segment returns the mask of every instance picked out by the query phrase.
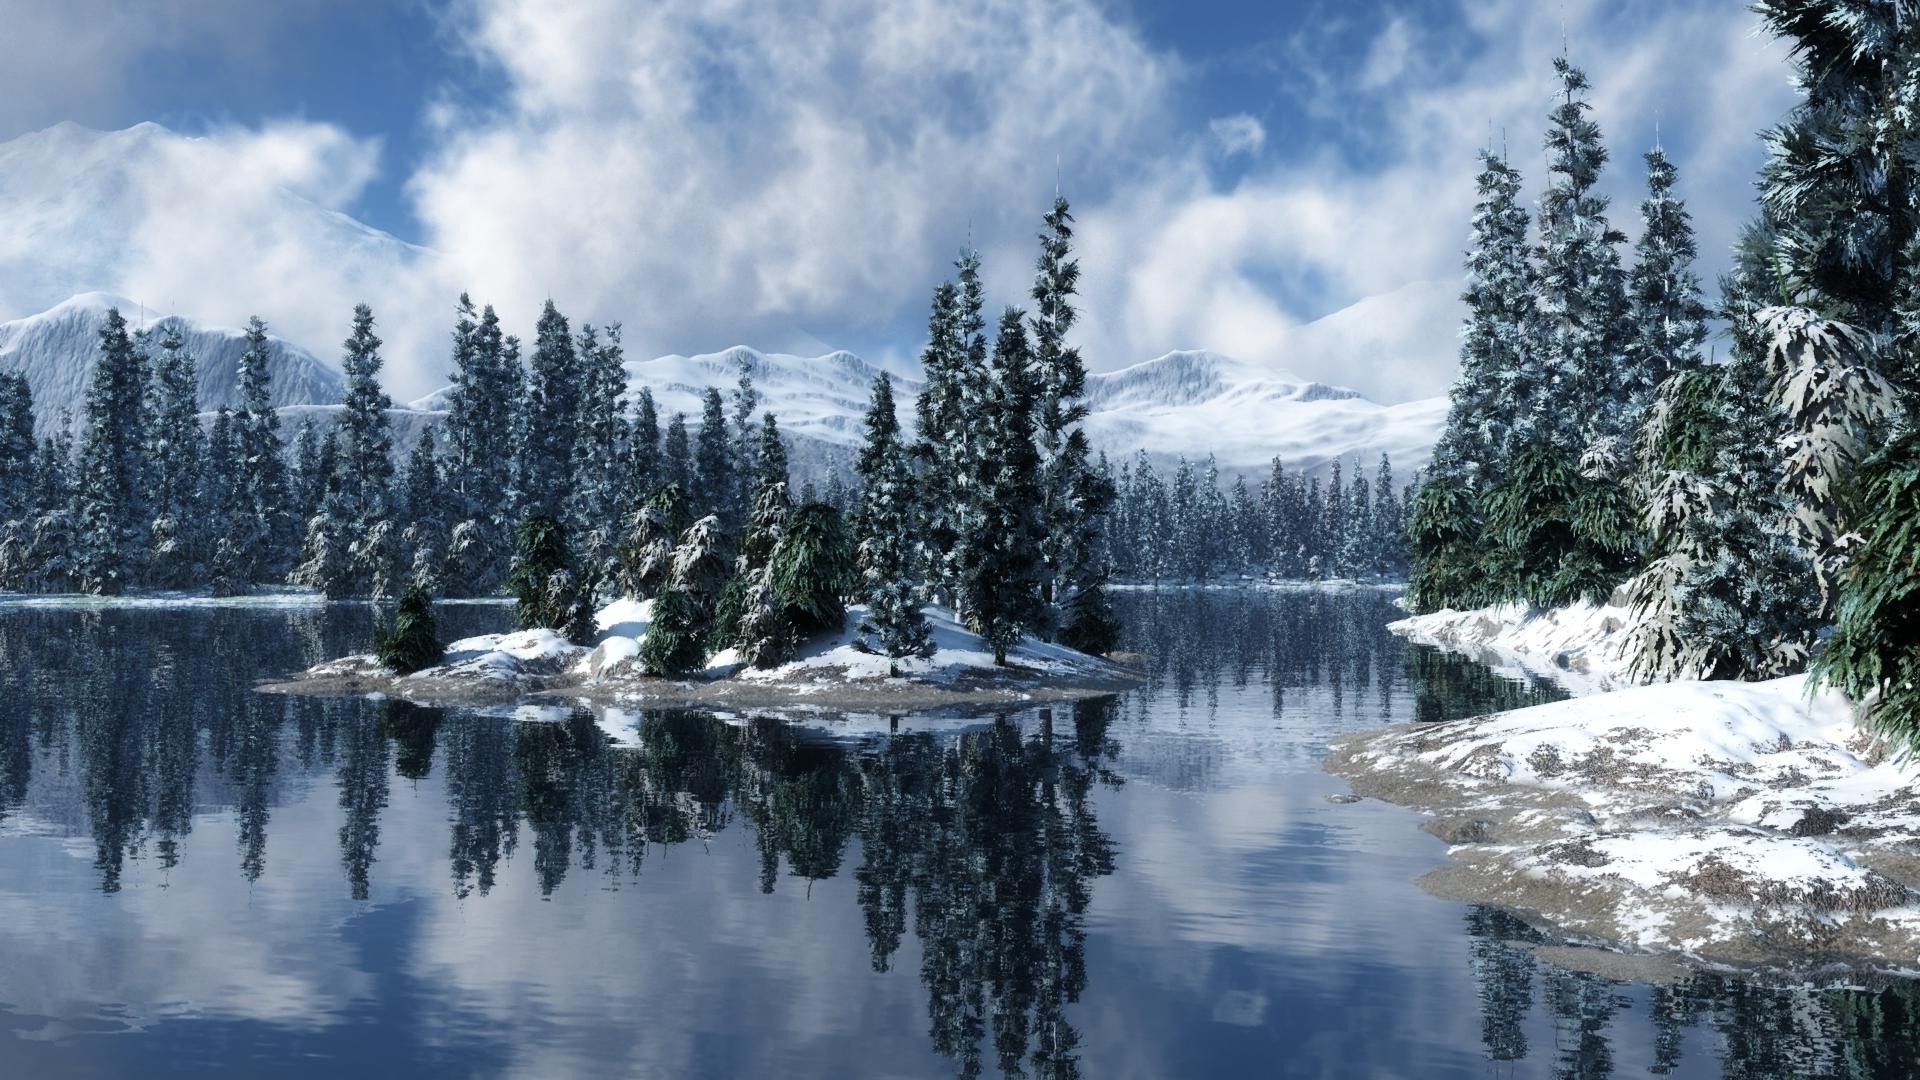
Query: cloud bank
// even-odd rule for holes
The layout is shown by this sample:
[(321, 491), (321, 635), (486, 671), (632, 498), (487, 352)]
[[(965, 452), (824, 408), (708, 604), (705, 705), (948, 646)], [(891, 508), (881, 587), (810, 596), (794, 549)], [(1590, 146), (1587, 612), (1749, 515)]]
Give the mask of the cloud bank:
[[(379, 164), (379, 143), (321, 122), (222, 131), (169, 158), (153, 177), (117, 280), (92, 286), (172, 300), (199, 317), (229, 321), (257, 309), (324, 356), (342, 334), (351, 301), (370, 298), (382, 318), (397, 397), (438, 384), (453, 296), (466, 288), (525, 333), (547, 297), (579, 320), (624, 322), (632, 355), (705, 351), (736, 343), (797, 352), (850, 346), (885, 362), (913, 355), (927, 295), (968, 237), (985, 252), (992, 304), (1024, 303), (1038, 218), (1058, 182), (1075, 201), (1083, 266), (1082, 347), (1094, 368), (1117, 368), (1174, 348), (1206, 347), (1397, 401), (1442, 393), (1452, 378), (1459, 274), (1477, 149), (1503, 139), (1535, 191), (1545, 172), (1539, 147), (1563, 25), (1561, 11), (1518, 0), (1466, 3), (1442, 19), (1382, 18), (1362, 56), (1332, 48), (1314, 23), (1267, 50), (1279, 103), (1259, 113), (1196, 98), (1207, 74), (1095, 0), (994, 0), (967, 6), (923, 0), (670, 0), (639, 6), (612, 0), (462, 0), (443, 15), (447, 38), (485, 71), (498, 93), (478, 101), (451, 92), (420, 109), (432, 138), (405, 185), (431, 255), (314, 224), (277, 224), (278, 199), (299, 198), (324, 211), (347, 210)], [(1791, 104), (1784, 59), (1740, 8), (1713, 1), (1611, 3), (1566, 4), (1564, 37), (1596, 82), (1595, 113), (1615, 154), (1608, 181), (1618, 225), (1636, 231), (1641, 153), (1659, 130), (1679, 163), (1712, 273), (1749, 208), (1758, 132)], [(1408, 297), (1406, 304), (1374, 303), (1334, 335), (1302, 326), (1383, 293)]]

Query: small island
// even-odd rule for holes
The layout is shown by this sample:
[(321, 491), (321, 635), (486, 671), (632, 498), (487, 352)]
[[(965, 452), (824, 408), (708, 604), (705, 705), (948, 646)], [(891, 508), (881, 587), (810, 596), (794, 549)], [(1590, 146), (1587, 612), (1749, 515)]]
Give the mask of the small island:
[(471, 637), (450, 643), (437, 663), (405, 674), (368, 653), (321, 663), (290, 680), (265, 684), (262, 691), (328, 696), (382, 694), (420, 704), (488, 704), (549, 697), (662, 707), (687, 706), (774, 708), (783, 706), (862, 711), (927, 710), (964, 706), (1023, 705), (1112, 694), (1139, 684), (1144, 675), (1125, 653), (1107, 660), (1026, 636), (1007, 651), (1005, 664), (996, 664), (993, 647), (963, 625), (951, 610), (929, 606), (922, 610), (937, 650), (929, 656), (895, 660), (857, 647), (859, 624), (869, 615), (865, 606), (850, 607), (839, 629), (822, 633), (801, 644), (789, 660), (769, 668), (755, 668), (732, 646), (713, 655), (702, 668), (674, 677), (650, 675), (641, 659), (655, 602), (620, 600), (597, 612), (595, 642), (585, 647), (547, 628)]

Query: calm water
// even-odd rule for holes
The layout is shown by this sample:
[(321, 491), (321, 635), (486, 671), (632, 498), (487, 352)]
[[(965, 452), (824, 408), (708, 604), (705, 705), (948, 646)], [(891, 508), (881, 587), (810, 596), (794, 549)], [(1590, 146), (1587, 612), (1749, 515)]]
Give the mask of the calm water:
[[(1771, 990), (1706, 976), (1661, 989), (1564, 972), (1527, 950), (1539, 937), (1505, 914), (1428, 898), (1412, 882), (1445, 856), (1410, 812), (1376, 803), (1334, 804), (1344, 787), (1317, 767), (1329, 736), (1404, 720), (1441, 721), (1553, 695), (1399, 642), (1382, 629), (1394, 613), (1384, 594), (1172, 592), (1123, 596), (1133, 649), (1155, 656), (1150, 685), (1113, 700), (995, 717), (797, 726), (762, 717), (552, 710), (535, 718), (369, 701), (318, 701), (253, 695), (253, 683), (362, 646), (368, 616), (358, 609), (50, 610), (0, 606), (0, 1076), (136, 1075), (811, 1076), (1083, 1075), (1088, 1077), (1365, 1076), (1913, 1075), (1920, 991)], [(500, 628), (503, 608), (445, 610), (449, 634)]]

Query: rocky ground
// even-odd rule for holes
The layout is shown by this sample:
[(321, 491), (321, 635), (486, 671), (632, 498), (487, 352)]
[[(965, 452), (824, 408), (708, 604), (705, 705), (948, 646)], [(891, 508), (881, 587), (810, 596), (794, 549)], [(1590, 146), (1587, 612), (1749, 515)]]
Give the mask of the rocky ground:
[(1684, 682), (1627, 689), (1446, 725), (1407, 725), (1349, 736), (1336, 743), (1326, 767), (1349, 780), (1355, 792), (1431, 813), (1426, 829), (1450, 843), (1451, 862), (1421, 880), (1436, 895), (1513, 909), (1568, 939), (1650, 957), (1678, 956), (1696, 965), (1806, 977), (1850, 977), (1920, 971), (1920, 771), (1903, 765), (1856, 725), (1850, 703), (1832, 691), (1810, 695), (1804, 677), (1760, 683)]
[(599, 635), (593, 647), (576, 646), (548, 629), (480, 636), (451, 643), (440, 664), (405, 676), (385, 668), (369, 653), (318, 664), (292, 679), (263, 685), (262, 691), (322, 695), (383, 694), (423, 704), (493, 704), (553, 697), (656, 708), (680, 706), (835, 709), (865, 712), (920, 711), (968, 706), (1007, 707), (1112, 694), (1136, 685), (1144, 677), (1128, 657), (1098, 658), (1029, 637), (1009, 653), (1007, 666), (995, 666), (991, 652), (945, 609), (926, 608), (938, 649), (931, 658), (892, 661), (855, 650), (852, 645), (861, 610), (852, 609), (842, 630), (807, 643), (790, 663), (766, 670), (747, 667), (730, 649), (717, 653), (699, 675), (682, 679), (654, 678), (641, 671), (638, 656), (650, 609), (645, 602), (618, 601), (598, 613)]

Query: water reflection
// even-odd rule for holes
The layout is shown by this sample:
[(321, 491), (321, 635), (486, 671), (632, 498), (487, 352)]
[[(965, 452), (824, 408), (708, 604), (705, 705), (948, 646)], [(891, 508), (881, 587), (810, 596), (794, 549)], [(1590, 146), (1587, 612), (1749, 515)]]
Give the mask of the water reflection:
[[(1535, 953), (1548, 940), (1509, 913), (1431, 901), (1408, 883), (1439, 855), (1403, 816), (1358, 843), (1404, 845), (1411, 854), (1372, 879), (1353, 872), (1356, 838), (1317, 790), (1316, 756), (1331, 733), (1390, 720), (1447, 720), (1555, 696), (1390, 636), (1391, 594), (1172, 590), (1124, 596), (1134, 650), (1152, 655), (1149, 685), (1128, 697), (848, 736), (766, 717), (728, 718), (683, 711), (554, 710), (540, 722), (387, 701), (287, 699), (252, 693), (253, 683), (364, 642), (364, 612), (0, 612), (0, 868), (35, 867), (18, 842), (41, 835), (86, 847), (88, 884), (104, 905), (130, 905), (148, 885), (289, 891), (284, 901), (355, 929), (273, 945), (275, 973), (331, 948), (351, 954), (270, 1013), (293, 1035), (253, 1037), (280, 1052), (357, 1005), (417, 1043), (434, 1024), (457, 1026), (472, 1048), (556, 1037), (580, 1055), (571, 1069), (543, 1057), (535, 1071), (618, 1071), (631, 1046), (594, 1051), (647, 997), (619, 998), (574, 1025), (513, 1024), (514, 1009), (592, 979), (577, 936), (516, 906), (516, 893), (600, 929), (583, 937), (638, 967), (696, 928), (683, 909), (724, 903), (735, 943), (750, 954), (813, 925), (776, 901), (828, 902), (850, 919), (849, 939), (821, 938), (876, 979), (915, 986), (913, 1037), (958, 1076), (1113, 1072), (1128, 1035), (1088, 1003), (1125, 1001), (1127, 1023), (1158, 1030), (1159, 1015), (1193, 1014), (1170, 1035), (1199, 1049), (1167, 1058), (1200, 1073), (1207, 1042), (1291, 1031), (1290, 1012), (1341, 1014), (1312, 969), (1331, 954), (1361, 961), (1334, 986), (1386, 994), (1406, 1029), (1322, 1030), (1298, 1045), (1247, 1042), (1229, 1068), (1309, 1071), (1328, 1057), (1404, 1074), (1838, 1076), (1913, 1075), (1920, 997), (1910, 983), (1874, 990), (1772, 989), (1713, 975), (1656, 988), (1569, 970)], [(97, 912), (62, 923), (47, 914), (68, 899), (20, 875), (0, 892), (24, 928), (0, 940), (1, 967), (17, 959), (35, 934), (137, 955), (154, 930)], [(1141, 885), (1182, 847), (1237, 866), (1236, 892), (1181, 906)], [(1341, 910), (1382, 903), (1410, 929), (1378, 942), (1350, 942), (1351, 929), (1272, 908), (1318, 894)], [(164, 1011), (182, 994), (168, 985), (143, 1002), (114, 969), (83, 966), (70, 976), (107, 1016)], [(395, 1010), (398, 980), (357, 935), (394, 954), (429, 950), (428, 920), (448, 929), (407, 995), (448, 995), (429, 1015)], [(672, 993), (688, 995), (766, 973), (704, 940)], [(509, 983), (499, 1012), (472, 1009), (444, 983), (498, 970)], [(226, 963), (219, 934), (162, 905), (185, 948)], [(751, 1014), (730, 1028), (740, 1038), (801, 1040), (803, 1021)], [(674, 1060), (716, 1073), (742, 1072), (748, 1061), (709, 1046)], [(556, 957), (536, 972), (484, 954), (515, 940)], [(442, 616), (452, 634), (490, 628), (501, 612), (452, 608)], [(1193, 971), (1159, 985), (1134, 955), (1173, 955)], [(25, 975), (0, 975), (0, 1031), (23, 992)], [(1462, 1031), (1417, 1026), (1430, 993)], [(1248, 823), (1238, 808), (1251, 792), (1286, 820)], [(265, 993), (267, 975), (221, 972), (243, 994)], [(1310, 929), (1348, 951), (1315, 953), (1295, 936)], [(895, 1053), (877, 1071), (926, 1072), (925, 1063)], [(1179, 923), (1140, 929), (1116, 903)], [(0, 1041), (0, 1066), (23, 1061), (21, 1044)], [(1229, 835), (1178, 819), (1193, 806)], [(887, 1034), (879, 1020), (857, 1030), (865, 1047)]]

